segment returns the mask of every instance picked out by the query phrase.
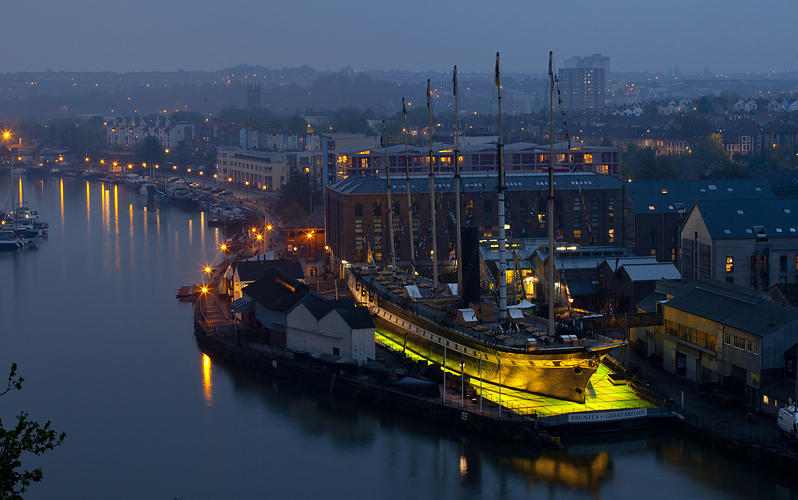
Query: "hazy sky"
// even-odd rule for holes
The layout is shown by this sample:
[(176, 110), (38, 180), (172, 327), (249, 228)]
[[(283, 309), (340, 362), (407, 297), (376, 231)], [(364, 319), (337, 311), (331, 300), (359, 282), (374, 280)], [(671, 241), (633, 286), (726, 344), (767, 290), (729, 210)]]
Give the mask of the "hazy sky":
[(702, 72), (706, 64), (713, 73), (798, 70), (795, 18), (798, 11), (797, 0), (547, 0), (370, 0), (279, 0), (144, 0), (123, 2), (115, 0), (4, 0), (2, 4), (4, 43), (0, 44), (0, 72), (59, 70), (121, 71), (221, 69), (246, 63), (274, 68), (308, 65), (318, 70), (337, 70), (348, 65), (358, 70), (382, 69), (447, 70), (456, 63), (462, 71), (491, 71), (496, 50), (502, 53), (502, 71), (544, 72), (549, 50), (553, 50), (557, 67), (567, 57), (597, 53), (610, 56), (613, 71), (667, 71), (670, 66), (679, 66), (682, 73)]

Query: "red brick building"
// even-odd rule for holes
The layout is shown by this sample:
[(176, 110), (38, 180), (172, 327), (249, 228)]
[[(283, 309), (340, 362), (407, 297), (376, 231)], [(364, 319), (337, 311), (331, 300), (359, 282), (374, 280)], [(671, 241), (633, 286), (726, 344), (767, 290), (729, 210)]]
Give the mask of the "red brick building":
[[(390, 239), (385, 176), (353, 176), (325, 188), (325, 224), (332, 268), (340, 270), (348, 264), (365, 262), (369, 249), (377, 263), (387, 264), (390, 260)], [(555, 174), (556, 231), (559, 240), (589, 246), (623, 246), (622, 181), (614, 176), (580, 172)], [(506, 221), (508, 238), (547, 237), (546, 198), (548, 194), (548, 174), (526, 173), (507, 173), (506, 178)], [(498, 233), (497, 178), (496, 174), (463, 174), (461, 178), (462, 214), (462, 227), (477, 227), (481, 238), (496, 237)], [(431, 266), (431, 226), (428, 175), (411, 175), (411, 202), (413, 209), (413, 236), (417, 267)], [(437, 202), (437, 253), (440, 262), (447, 262), (454, 257), (456, 242), (453, 176), (437, 176), (435, 182)], [(391, 177), (394, 208), (393, 225), (397, 264), (408, 265), (411, 258), (411, 248), (405, 176)]]

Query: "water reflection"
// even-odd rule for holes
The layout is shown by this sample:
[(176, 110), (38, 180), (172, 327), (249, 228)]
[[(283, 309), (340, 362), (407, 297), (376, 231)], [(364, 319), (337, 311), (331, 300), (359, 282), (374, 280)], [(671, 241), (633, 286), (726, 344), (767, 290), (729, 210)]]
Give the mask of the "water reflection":
[(203, 380), (204, 398), (206, 406), (212, 406), (213, 399), (212, 394), (211, 366), (211, 359), (205, 354), (202, 355), (203, 373)]
[(64, 219), (65, 215), (64, 206), (64, 186), (63, 179), (60, 179), (59, 185), (60, 197), (60, 210), (62, 230), (62, 235), (63, 233)]
[[(203, 355), (192, 344), (191, 305), (173, 301), (174, 287), (202, 279), (201, 263), (220, 261), (224, 232), (205, 230), (206, 217), (168, 205), (158, 211), (163, 231), (146, 243), (147, 201), (136, 191), (117, 186), (103, 196), (108, 218), (113, 218), (110, 237), (100, 232), (96, 213), (94, 234), (88, 239), (82, 210), (88, 210), (89, 186), (84, 197), (82, 179), (45, 180), (48, 196), (35, 204), (41, 214), (60, 212), (70, 231), (53, 231), (40, 251), (0, 255), (0, 275), (12, 286), (0, 287), (0, 307), (4, 320), (0, 338), (0, 355), (23, 366), (37, 385), (31, 388), (30, 413), (53, 419), (54, 426), (76, 437), (49, 457), (44, 482), (36, 486), (37, 498), (79, 498), (75, 485), (92, 483), (100, 498), (150, 498), (154, 489), (179, 498), (250, 498), (268, 490), (276, 498), (366, 497), (409, 498), (637, 498), (796, 498), (796, 486), (699, 443), (685, 441), (681, 435), (660, 431), (604, 435), (593, 438), (564, 438), (562, 450), (548, 446), (499, 442), (464, 434), (418, 418), (241, 369)], [(98, 266), (100, 259), (118, 263), (120, 248), (126, 264), (117, 270)], [(8, 176), (0, 179), (0, 191), (17, 192)], [(175, 259), (175, 235), (181, 239), (180, 258)], [(27, 180), (26, 192), (39, 195)], [(118, 229), (129, 224), (129, 229), (120, 235)], [(144, 486), (138, 477), (149, 478)]]

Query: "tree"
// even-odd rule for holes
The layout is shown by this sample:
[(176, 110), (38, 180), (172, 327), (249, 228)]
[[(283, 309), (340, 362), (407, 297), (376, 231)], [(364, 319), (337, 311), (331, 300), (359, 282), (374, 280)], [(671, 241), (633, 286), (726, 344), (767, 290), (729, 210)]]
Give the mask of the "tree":
[(301, 135), (308, 133), (308, 124), (306, 120), (298, 115), (295, 115), (287, 119), (285, 127), (286, 127), (286, 130), (292, 134)]
[(177, 122), (181, 121), (186, 122), (205, 122), (205, 116), (201, 113), (194, 111), (176, 111), (171, 114), (170, 118), (173, 122)]
[(140, 161), (144, 163), (149, 163), (158, 164), (164, 161), (164, 151), (156, 137), (149, 135), (145, 137), (140, 146), (137, 153)]
[(288, 181), (281, 190), (276, 205), (276, 209), (278, 214), (285, 223), (305, 215), (311, 212), (311, 198), (316, 205), (319, 201), (319, 191), (313, 192), (310, 176), (295, 173), (290, 176)]
[[(20, 472), (16, 471), (21, 465), (21, 456), (23, 452), (27, 452), (39, 455), (62, 444), (65, 438), (65, 433), (58, 434), (55, 430), (50, 428), (50, 420), (43, 425), (28, 419), (28, 413), (22, 411), (17, 417), (17, 424), (6, 431), (0, 420), (0, 496), (4, 499), (21, 500), (23, 494), (32, 482), (40, 482), (43, 476), (41, 468)], [(5, 395), (13, 390), (21, 390), (24, 379), (16, 375), (17, 364), (13, 363), (11, 369), (6, 389), (0, 395)]]
[(697, 112), (701, 114), (708, 114), (713, 112), (713, 107), (712, 102), (709, 97), (705, 95), (699, 98), (695, 103), (695, 107)]

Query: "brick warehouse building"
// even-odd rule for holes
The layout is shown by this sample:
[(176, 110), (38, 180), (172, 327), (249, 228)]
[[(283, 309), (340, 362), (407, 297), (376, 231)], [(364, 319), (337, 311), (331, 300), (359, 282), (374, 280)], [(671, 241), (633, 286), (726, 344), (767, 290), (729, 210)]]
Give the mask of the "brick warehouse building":
[[(340, 270), (348, 264), (365, 262), (370, 248), (375, 261), (384, 265), (390, 261), (386, 180), (384, 176), (355, 175), (325, 188), (325, 226), (332, 267)], [(623, 246), (622, 181), (614, 176), (580, 172), (555, 174), (556, 228), (557, 240), (589, 246)], [(546, 237), (546, 201), (548, 186), (547, 173), (507, 173), (506, 179), (507, 238)], [(497, 223), (498, 217), (496, 183), (496, 174), (463, 174), (461, 191), (463, 202), (461, 213), (464, 227), (477, 227), (481, 238), (495, 237), (498, 233)], [(430, 263), (431, 229), (428, 175), (411, 175), (411, 185), (415, 248), (418, 254), (416, 261), (420, 269)], [(454, 256), (455, 242), (453, 176), (437, 176), (435, 181), (438, 204), (437, 234), (439, 262), (447, 262)], [(409, 264), (411, 250), (407, 220), (408, 208), (405, 177), (391, 178), (394, 209), (393, 223), (397, 263)]]

